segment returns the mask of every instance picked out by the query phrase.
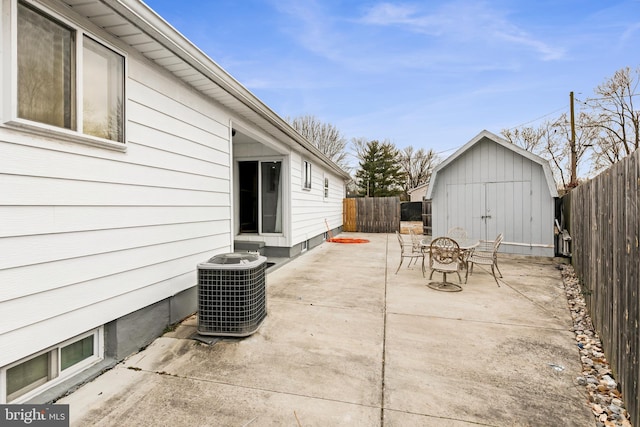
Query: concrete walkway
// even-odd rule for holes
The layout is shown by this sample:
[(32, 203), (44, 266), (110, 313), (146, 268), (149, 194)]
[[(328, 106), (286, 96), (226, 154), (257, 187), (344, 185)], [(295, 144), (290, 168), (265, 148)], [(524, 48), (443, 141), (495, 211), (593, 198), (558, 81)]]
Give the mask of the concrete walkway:
[(147, 348), (58, 402), (69, 404), (73, 426), (418, 426), (595, 426), (595, 420), (587, 405), (584, 389), (573, 382), (582, 370), (560, 274), (553, 260), (500, 256), (500, 267), (505, 277), (499, 288), (489, 273), (477, 267), (461, 293), (438, 292), (427, 287), (419, 266), (397, 270), (400, 252), (395, 235), (346, 233), (340, 235), (369, 238), (366, 244), (325, 243), (267, 274), (268, 316), (258, 332), (244, 339), (224, 339), (210, 346), (190, 339), (196, 328), (196, 317), (188, 318), (180, 327), (155, 341)]

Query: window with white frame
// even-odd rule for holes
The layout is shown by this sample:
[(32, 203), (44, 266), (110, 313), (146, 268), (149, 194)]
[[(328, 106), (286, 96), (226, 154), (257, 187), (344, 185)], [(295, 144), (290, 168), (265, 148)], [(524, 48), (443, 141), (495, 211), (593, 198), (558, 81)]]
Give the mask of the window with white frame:
[(0, 393), (0, 403), (17, 403), (24, 401), (69, 377), (74, 374), (102, 359), (103, 351), (102, 327), (86, 333), (0, 369), (0, 384), (5, 384)]
[(29, 3), (21, 1), (18, 5), (17, 16), (17, 118), (74, 131), (86, 135), (120, 143), (124, 143), (124, 56), (86, 34), (81, 30), (36, 8)]
[(303, 161), (303, 189), (305, 189), (310, 190), (312, 185), (312, 180), (311, 163), (307, 160)]
[(328, 177), (324, 177), (324, 197), (325, 199), (329, 197), (329, 181)]

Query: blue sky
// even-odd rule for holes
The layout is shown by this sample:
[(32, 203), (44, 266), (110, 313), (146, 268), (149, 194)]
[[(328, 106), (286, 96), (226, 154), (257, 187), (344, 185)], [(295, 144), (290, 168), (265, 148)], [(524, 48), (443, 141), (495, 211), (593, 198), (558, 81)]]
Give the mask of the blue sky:
[(282, 117), (312, 115), (337, 127), (345, 138), (388, 139), (401, 149), (408, 146), (435, 150), (445, 157), (485, 129), (498, 134), (502, 129), (535, 124), (569, 111), (569, 92), (574, 91), (578, 100), (593, 96), (594, 88), (612, 76), (619, 68), (640, 66), (640, 0), (444, 1), (408, 1), (404, 2), (316, 0), (145, 0), (147, 4), (242, 84)]

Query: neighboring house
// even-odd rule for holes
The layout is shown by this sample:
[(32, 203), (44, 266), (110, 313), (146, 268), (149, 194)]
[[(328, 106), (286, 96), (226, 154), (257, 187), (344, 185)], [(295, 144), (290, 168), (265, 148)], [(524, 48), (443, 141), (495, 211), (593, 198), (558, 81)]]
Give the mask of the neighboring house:
[(423, 201), (426, 195), (429, 184), (428, 182), (424, 183), (417, 186), (412, 189), (408, 190), (408, 192), (410, 199), (409, 201), (414, 202), (418, 202)]
[(464, 227), (472, 238), (493, 240), (500, 233), (505, 234), (500, 252), (531, 255), (554, 256), (554, 209), (557, 190), (547, 161), (487, 131), (483, 131), (434, 169), (426, 198), (432, 200), (433, 236), (445, 235), (451, 227)]
[(269, 108), (139, 0), (0, 0), (2, 101), (0, 135), (0, 403), (43, 402), (64, 388), (145, 346), (167, 326), (196, 311), (196, 266), (215, 254), (260, 247), (266, 256), (293, 256), (322, 242), (328, 227), (336, 234), (342, 227), (342, 202), (348, 175), (315, 148)]

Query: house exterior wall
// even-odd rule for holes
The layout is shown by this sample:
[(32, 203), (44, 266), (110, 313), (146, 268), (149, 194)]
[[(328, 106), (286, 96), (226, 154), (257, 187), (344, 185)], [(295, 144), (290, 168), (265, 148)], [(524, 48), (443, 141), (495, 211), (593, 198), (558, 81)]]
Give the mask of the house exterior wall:
[[(216, 253), (231, 250), (229, 113), (111, 39), (101, 34), (99, 40), (114, 45), (126, 54), (126, 150), (118, 151), (69, 141), (56, 135), (44, 136), (4, 125), (0, 126), (0, 254), (0, 367), (193, 287), (196, 282), (196, 265)], [(3, 69), (10, 67), (8, 55), (2, 55)], [(70, 18), (89, 28), (93, 26), (74, 16)], [(2, 99), (10, 95), (3, 84)], [(2, 119), (4, 124), (9, 118), (5, 108)]]
[[(322, 236), (327, 230), (327, 224), (331, 231), (341, 227), (343, 222), (342, 213), (342, 205), (346, 190), (344, 181), (311, 157), (295, 151), (291, 156), (291, 197), (292, 201), (291, 224), (292, 245), (298, 245), (317, 236)], [(311, 174), (312, 182), (310, 190), (303, 188), (303, 163), (307, 159), (311, 164)], [(324, 197), (324, 179), (328, 178), (328, 196)]]
[[(173, 323), (196, 310), (194, 293), (198, 265), (215, 254), (233, 251), (234, 221), (232, 122), (252, 125), (112, 36), (56, 2), (42, 3), (56, 8), (52, 11), (125, 56), (125, 144), (98, 144), (38, 126), (20, 127), (12, 124), (11, 106), (17, 90), (12, 85), (15, 32), (11, 27), (14, 1), (0, 0), (0, 61), (2, 108), (0, 112), (0, 303), (0, 389), (3, 385), (3, 367), (96, 328), (108, 340), (110, 335), (145, 336), (127, 343), (106, 342), (104, 348), (120, 359), (151, 339), (148, 330), (139, 335), (136, 326), (159, 332), (165, 327), (157, 322)], [(341, 204), (345, 186), (341, 177), (324, 169), (311, 155), (314, 166), (312, 192), (301, 191), (300, 153), (262, 131), (268, 146), (259, 147), (264, 158), (275, 155), (284, 159), (286, 231), (270, 244), (289, 247), (323, 233), (325, 217), (334, 228), (342, 225)], [(330, 179), (330, 196), (323, 199), (323, 173)], [(293, 221), (291, 215), (302, 215)]]
[(426, 194), (428, 188), (428, 184), (424, 184), (420, 186), (415, 188), (409, 192), (410, 200), (412, 202), (422, 202)]
[(473, 238), (493, 240), (499, 232), (505, 235), (501, 248), (502, 252), (531, 255), (554, 256), (553, 242), (554, 199), (549, 192), (542, 166), (535, 162), (484, 137), (444, 168), (438, 171), (434, 189), (432, 193), (433, 225), (433, 236), (445, 235), (448, 229), (457, 226), (464, 227)]

